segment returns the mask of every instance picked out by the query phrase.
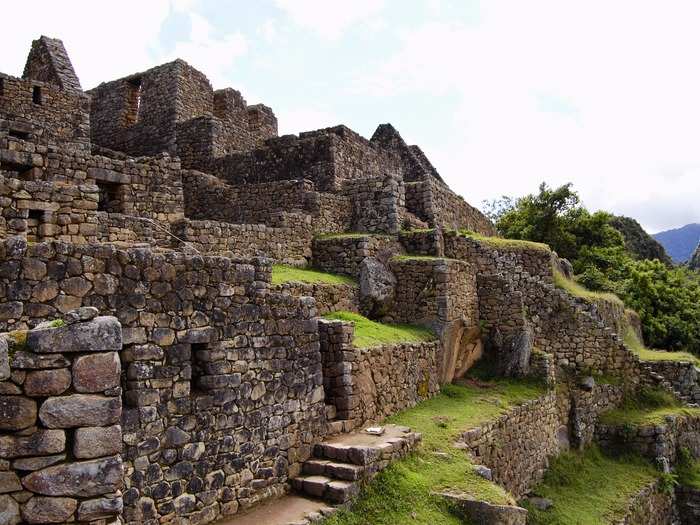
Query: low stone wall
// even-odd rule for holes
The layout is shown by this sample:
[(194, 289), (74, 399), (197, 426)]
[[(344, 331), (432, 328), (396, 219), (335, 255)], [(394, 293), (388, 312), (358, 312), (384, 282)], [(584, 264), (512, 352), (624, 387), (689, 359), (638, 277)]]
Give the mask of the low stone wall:
[(123, 348), (121, 326), (115, 317), (96, 317), (97, 309), (85, 308), (67, 314), (64, 326), (12, 332), (0, 336), (0, 521), (7, 524), (26, 523), (64, 523), (77, 521), (97, 524), (121, 514), (123, 503), (120, 490), (124, 482), (124, 469), (121, 456), (122, 449), (120, 365), (119, 351)]
[(338, 420), (348, 420), (350, 429), (371, 422), (377, 422), (403, 409), (414, 406), (419, 402), (433, 396), (439, 392), (439, 369), (441, 346), (439, 342), (405, 343), (362, 349), (353, 346), (354, 326), (348, 322), (319, 320), (319, 326), (326, 403), (335, 406)]
[(342, 193), (350, 198), (353, 205), (352, 231), (392, 234), (397, 234), (401, 226), (400, 222), (402, 210), (404, 209), (404, 198), (405, 192), (402, 178), (395, 175), (386, 175), (381, 177), (363, 178), (355, 178), (343, 181), (342, 188)]
[(289, 282), (275, 286), (274, 290), (282, 293), (291, 295), (298, 298), (305, 297), (313, 297), (316, 302), (316, 308), (319, 315), (324, 315), (332, 312), (343, 311), (347, 311), (359, 313), (360, 309), (359, 289), (357, 285), (344, 284), (310, 283)]
[(566, 392), (551, 391), (538, 398), (513, 409), (499, 418), (480, 427), (469, 430), (462, 434), (459, 441), (472, 455), (475, 461), (492, 469), (493, 479), (517, 498), (526, 494), (542, 480), (550, 459), (571, 446), (584, 447), (592, 442), (596, 423), (600, 413), (617, 405), (622, 399), (621, 388), (608, 385), (596, 385), (592, 391), (573, 390)]
[(661, 376), (671, 389), (685, 401), (691, 403), (700, 403), (700, 375), (697, 368), (694, 363), (678, 361), (642, 361), (642, 370), (645, 372), (644, 377), (649, 386), (654, 386), (654, 376)]
[(525, 273), (540, 279), (546, 283), (553, 284), (553, 253), (546, 249), (531, 248), (526, 245), (519, 247), (512, 247), (502, 246), (479, 240), (463, 235), (455, 231), (448, 231), (444, 233), (445, 256), (452, 258), (460, 259), (471, 262), (480, 273), (506, 273), (512, 279), (517, 281), (521, 274)]
[(635, 426), (629, 425), (609, 425), (599, 424), (596, 429), (596, 438), (604, 449), (623, 450), (636, 452), (652, 461), (656, 461), (659, 458), (665, 458), (671, 466), (675, 464), (680, 450), (688, 449), (694, 458), (700, 458), (700, 416), (686, 415), (673, 415), (666, 417), (664, 423)]
[(394, 237), (381, 235), (358, 235), (351, 234), (344, 235), (314, 238), (313, 243), (313, 266), (325, 272), (347, 275), (359, 279), (360, 265), (366, 257), (376, 257), (382, 260), (388, 260), (392, 255), (404, 253), (401, 245)]
[(268, 257), (280, 262), (304, 266), (312, 256), (311, 250), (313, 233), (311, 216), (306, 215), (280, 214), (280, 226), (268, 226), (261, 224), (230, 224), (226, 222), (185, 220), (173, 225), (172, 230), (177, 239), (182, 242), (180, 246), (187, 245), (204, 254), (227, 254), (241, 258), (261, 256)]
[(615, 522), (615, 525), (671, 525), (677, 523), (678, 515), (675, 498), (673, 491), (669, 492), (664, 491), (659, 482), (654, 482), (640, 490), (630, 501), (624, 518)]

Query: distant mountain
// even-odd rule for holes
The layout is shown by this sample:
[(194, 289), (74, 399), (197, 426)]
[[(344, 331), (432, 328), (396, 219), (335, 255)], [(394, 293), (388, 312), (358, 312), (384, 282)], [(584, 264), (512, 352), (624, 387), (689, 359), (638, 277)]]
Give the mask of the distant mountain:
[(663, 245), (670, 256), (676, 263), (682, 263), (688, 261), (693, 254), (700, 241), (700, 224), (695, 223), (687, 225), (677, 229), (673, 229), (655, 234), (652, 236)]
[(628, 217), (620, 216), (614, 216), (611, 220), (611, 225), (623, 235), (627, 250), (631, 253), (638, 259), (648, 259), (652, 260), (657, 259), (669, 266), (673, 263), (661, 244), (646, 232), (636, 220)]

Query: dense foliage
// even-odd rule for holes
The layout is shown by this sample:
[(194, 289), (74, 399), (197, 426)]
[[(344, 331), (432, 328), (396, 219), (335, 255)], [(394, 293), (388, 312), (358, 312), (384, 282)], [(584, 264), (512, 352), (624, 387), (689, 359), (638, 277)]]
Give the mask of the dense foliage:
[(488, 213), (495, 223), (499, 233), (505, 237), (547, 243), (561, 256), (571, 260), (578, 282), (592, 290), (616, 293), (627, 306), (637, 311), (642, 319), (645, 339), (648, 345), (669, 350), (685, 349), (700, 354), (700, 281), (697, 273), (682, 267), (673, 267), (658, 259), (639, 259), (640, 254), (633, 252), (622, 233), (613, 226), (617, 222), (615, 217), (605, 212), (590, 213), (581, 203), (578, 195), (569, 184), (553, 189), (542, 183), (538, 193), (525, 196), (516, 200), (505, 198), (487, 204)]

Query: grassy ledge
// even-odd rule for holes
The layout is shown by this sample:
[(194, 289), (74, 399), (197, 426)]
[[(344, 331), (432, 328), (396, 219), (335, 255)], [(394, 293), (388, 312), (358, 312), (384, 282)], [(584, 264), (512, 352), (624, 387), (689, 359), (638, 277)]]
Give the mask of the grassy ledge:
[(565, 291), (571, 295), (582, 299), (590, 303), (594, 303), (600, 301), (604, 301), (621, 305), (623, 305), (622, 299), (611, 293), (605, 293), (590, 291), (578, 283), (573, 280), (569, 279), (556, 269), (554, 271), (554, 283), (556, 287)]
[(669, 393), (661, 390), (644, 389), (635, 397), (627, 398), (619, 408), (603, 413), (600, 418), (600, 423), (617, 426), (640, 426), (662, 424), (667, 416), (700, 416), (700, 408), (690, 408), (684, 406)]
[(545, 244), (531, 241), (514, 239), (509, 239), (498, 237), (490, 237), (475, 233), (468, 230), (458, 230), (457, 233), (462, 236), (471, 238), (475, 240), (489, 245), (498, 249), (514, 250), (512, 249), (520, 250), (527, 249), (547, 252), (551, 252), (551, 248)]
[(467, 492), (482, 500), (500, 504), (514, 503), (511, 497), (500, 487), (476, 475), (466, 453), (454, 447), (453, 443), (461, 432), (481, 425), (514, 407), (543, 395), (543, 388), (533, 383), (499, 380), (492, 382), (477, 382), (463, 386), (446, 384), (439, 395), (416, 406), (392, 416), (387, 422), (407, 426), (423, 434), (423, 441), (416, 451), (404, 459), (393, 464), (377, 476), (363, 491), (352, 507), (327, 520), (324, 525), (389, 525), (406, 524), (457, 525), (465, 523), (450, 511), (449, 506), (441, 499), (430, 494), (441, 489), (452, 488)]
[(431, 330), (421, 326), (402, 324), (384, 324), (373, 321), (359, 314), (342, 311), (327, 314), (324, 318), (330, 320), (334, 320), (349, 321), (354, 323), (355, 329), (353, 345), (359, 348), (369, 348), (394, 343), (431, 341), (436, 340), (436, 334)]
[(603, 523), (613, 523), (624, 517), (630, 498), (641, 489), (659, 478), (659, 474), (650, 463), (637, 456), (629, 456), (614, 458), (606, 456), (597, 447), (590, 447), (583, 452), (570, 452), (562, 454), (552, 461), (543, 481), (534, 491), (538, 495), (552, 500), (554, 506), (546, 511), (540, 511), (525, 502), (529, 511), (528, 524), (539, 525), (599, 525)]
[(637, 355), (641, 359), (647, 361), (665, 361), (688, 362), (693, 363), (697, 366), (700, 366), (700, 359), (694, 355), (687, 352), (678, 351), (674, 352), (659, 350), (653, 350), (646, 347), (631, 327), (627, 326), (624, 331), (623, 338), (624, 344)]
[(277, 285), (289, 282), (298, 282), (310, 284), (322, 283), (327, 284), (341, 284), (356, 285), (357, 283), (350, 277), (328, 273), (308, 268), (301, 268), (284, 265), (273, 265), (272, 274), (272, 284)]
[(314, 239), (319, 240), (347, 239), (373, 238), (390, 238), (391, 236), (383, 234), (379, 234), (356, 232), (346, 232), (348, 233), (322, 234), (316, 235)]

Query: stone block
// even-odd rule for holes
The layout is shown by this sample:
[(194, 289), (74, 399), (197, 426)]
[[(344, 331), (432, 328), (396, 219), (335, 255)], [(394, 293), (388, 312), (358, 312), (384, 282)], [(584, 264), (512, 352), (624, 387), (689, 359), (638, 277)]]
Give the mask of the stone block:
[(37, 353), (80, 352), (94, 352), (117, 351), (121, 350), (122, 342), (121, 325), (115, 317), (98, 317), (88, 322), (30, 331), (27, 336), (27, 347)]
[(96, 354), (81, 356), (74, 361), (72, 369), (73, 383), (75, 390), (82, 393), (88, 393), (101, 392), (119, 386), (121, 367), (119, 356), (117, 352), (108, 352)]
[(67, 368), (59, 368), (61, 369), (31, 371), (27, 375), (24, 385), (25, 394), (32, 397), (43, 397), (60, 395), (70, 387), (71, 383), (71, 374)]
[(19, 504), (9, 495), (0, 495), (0, 525), (18, 525), (22, 520)]
[(123, 467), (120, 455), (106, 458), (95, 460), (62, 464), (31, 473), (22, 479), (22, 484), (26, 489), (39, 494), (51, 496), (69, 496), (88, 497), (113, 493), (121, 488), (123, 479)]
[(100, 498), (83, 501), (80, 504), (77, 517), (79, 521), (89, 521), (107, 518), (121, 514), (123, 507), (123, 499), (120, 497), (112, 498)]
[(0, 396), (0, 430), (14, 431), (22, 430), (35, 424), (37, 413), (37, 405), (35, 401), (21, 396)]
[(75, 457), (81, 459), (88, 459), (121, 453), (122, 447), (122, 434), (120, 425), (114, 425), (109, 427), (95, 427), (79, 428), (75, 430), (73, 450)]
[(11, 471), (4, 472), (0, 472), (0, 494), (14, 492), (22, 490), (22, 487), (19, 481), (19, 479), (16, 473)]
[(58, 497), (49, 497), (35, 496), (22, 506), (21, 513), (23, 518), (27, 523), (34, 524), (59, 523), (70, 521), (77, 507), (77, 500), (72, 498)]
[(64, 430), (39, 430), (28, 436), (0, 436), (0, 458), (13, 458), (27, 456), (38, 456), (56, 454), (63, 452), (65, 450), (66, 438)]
[(107, 397), (89, 394), (73, 394), (73, 395), (49, 398), (43, 403), (39, 411), (39, 418), (47, 428), (62, 428), (83, 427), (112, 425), (119, 422), (122, 408), (120, 397)]

